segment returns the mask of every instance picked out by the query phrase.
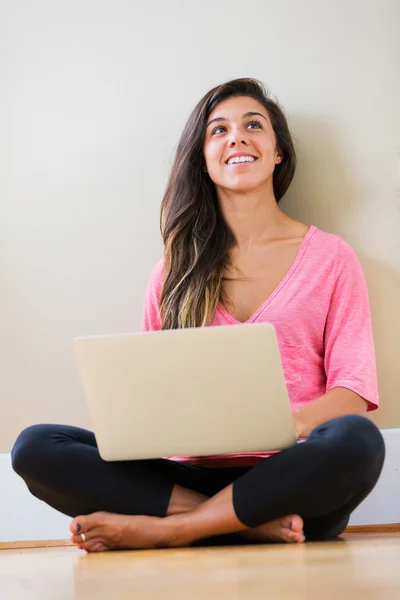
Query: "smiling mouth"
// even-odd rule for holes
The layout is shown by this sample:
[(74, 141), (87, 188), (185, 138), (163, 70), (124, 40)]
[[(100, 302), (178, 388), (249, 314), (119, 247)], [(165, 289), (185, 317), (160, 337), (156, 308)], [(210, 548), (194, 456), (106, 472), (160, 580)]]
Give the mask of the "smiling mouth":
[(227, 161), (226, 164), (229, 166), (235, 166), (246, 165), (254, 163), (257, 159), (256, 157), (247, 156), (245, 157), (235, 157)]

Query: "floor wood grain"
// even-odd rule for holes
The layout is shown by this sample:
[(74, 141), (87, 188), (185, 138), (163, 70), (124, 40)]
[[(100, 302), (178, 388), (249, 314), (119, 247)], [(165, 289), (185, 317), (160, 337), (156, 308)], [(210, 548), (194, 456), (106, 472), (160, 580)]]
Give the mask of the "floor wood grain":
[(328, 600), (394, 600), (400, 597), (400, 533), (351, 533), (336, 541), (295, 545), (278, 544), (219, 548), (197, 548), (145, 551), (117, 552), (87, 555), (72, 547), (40, 549), (0, 550), (0, 598), (6, 600), (57, 600), (159, 600), (240, 600), (244, 599), (257, 600), (265, 599)]

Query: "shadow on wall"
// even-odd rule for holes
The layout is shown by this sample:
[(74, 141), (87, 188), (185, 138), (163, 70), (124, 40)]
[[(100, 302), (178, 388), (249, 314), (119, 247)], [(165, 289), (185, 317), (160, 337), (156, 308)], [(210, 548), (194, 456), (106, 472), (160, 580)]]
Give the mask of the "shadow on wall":
[[(365, 254), (362, 249), (368, 247), (368, 238), (373, 227), (371, 213), (368, 209), (368, 199), (366, 188), (361, 179), (357, 181), (351, 170), (351, 164), (328, 123), (321, 120), (292, 116), (290, 120), (290, 126), (294, 139), (298, 156), (298, 168), (293, 182), (287, 194), (280, 204), (281, 208), (294, 218), (316, 226), (326, 231), (338, 234), (352, 245), (356, 251), (365, 274), (368, 286), (377, 359), (378, 379), (381, 402), (380, 410), (369, 415), (380, 428), (400, 428), (400, 422), (400, 271), (394, 267)], [(381, 229), (376, 231), (378, 236), (386, 236)], [(387, 246), (387, 240), (383, 237), (382, 244)], [(398, 243), (394, 240), (393, 247)]]
[(295, 177), (286, 196), (281, 203), (282, 208), (288, 210), (293, 217), (314, 224), (324, 230), (334, 233), (340, 233), (346, 239), (346, 230), (350, 234), (353, 229), (354, 217), (359, 220), (365, 203), (363, 190), (361, 183), (357, 184), (351, 169), (351, 164), (347, 159), (345, 153), (347, 147), (345, 143), (339, 143), (338, 137), (330, 124), (322, 120), (300, 117), (296, 115), (290, 118), (289, 126), (292, 132), (298, 158), (298, 164)]
[(381, 408), (371, 418), (380, 428), (400, 428), (400, 294), (400, 272), (389, 266), (358, 253), (367, 280), (371, 307), (373, 327), (377, 358), (378, 379), (381, 402)]

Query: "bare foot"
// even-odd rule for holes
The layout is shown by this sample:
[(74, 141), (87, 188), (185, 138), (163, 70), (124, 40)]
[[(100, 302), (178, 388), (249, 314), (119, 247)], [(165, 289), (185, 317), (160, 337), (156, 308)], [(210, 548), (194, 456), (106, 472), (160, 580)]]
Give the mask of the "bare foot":
[(80, 548), (88, 552), (98, 552), (121, 549), (142, 549), (168, 547), (173, 547), (174, 543), (168, 519), (145, 516), (133, 516), (121, 515), (104, 512), (97, 512), (89, 515), (76, 517), (69, 526), (72, 534), (71, 541)]
[[(190, 541), (179, 538), (174, 534), (173, 517), (166, 518), (122, 515), (103, 512), (97, 512), (90, 515), (76, 517), (69, 526), (72, 534), (71, 541), (87, 552), (101, 552), (111, 550), (163, 548), (189, 545)], [(297, 515), (288, 515), (257, 527), (243, 531), (239, 534), (246, 538), (259, 543), (274, 542), (300, 543), (305, 541), (302, 518)]]
[(305, 537), (303, 531), (303, 519), (298, 515), (287, 515), (287, 516), (276, 519), (255, 528), (248, 529), (240, 533), (241, 536), (257, 542), (272, 542), (301, 543), (305, 541)]

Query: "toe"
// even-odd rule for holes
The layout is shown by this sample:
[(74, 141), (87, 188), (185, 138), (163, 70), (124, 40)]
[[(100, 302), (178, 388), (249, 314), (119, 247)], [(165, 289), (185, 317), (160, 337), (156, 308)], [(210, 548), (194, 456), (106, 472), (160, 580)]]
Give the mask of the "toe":
[(70, 526), (70, 530), (73, 535), (77, 535), (81, 532), (85, 532), (85, 528), (84, 526), (86, 517), (81, 516), (77, 516), (79, 517), (74, 518), (71, 523)]
[(81, 538), (80, 534), (78, 535), (74, 535), (70, 538), (72, 542), (73, 543), (77, 545), (81, 545), (83, 542), (82, 538)]
[(84, 543), (79, 546), (80, 548), (88, 553), (96, 552), (100, 552), (108, 550), (107, 545), (106, 547), (104, 543), (101, 539), (97, 538), (88, 541)]
[[(99, 538), (101, 534), (100, 530), (96, 528), (94, 528), (84, 532), (83, 531), (78, 534), (72, 535), (70, 539), (74, 544), (81, 545), (87, 542), (91, 542), (95, 539)], [(82, 538), (81, 533), (85, 533), (84, 534), (84, 540), (82, 540)]]
[(103, 552), (108, 551), (108, 549), (106, 545), (103, 542), (99, 541), (95, 543), (94, 543), (88, 551), (89, 552)]
[(299, 533), (291, 532), (288, 537), (291, 542), (298, 543), (304, 541), (304, 535), (301, 533)]
[(98, 512), (87, 515), (81, 515), (74, 518), (70, 525), (70, 530), (73, 535), (77, 535), (81, 533), (85, 533), (87, 535), (88, 532), (96, 527), (100, 523), (104, 520), (105, 513)]
[(280, 520), (281, 529), (281, 533), (285, 539), (289, 542), (294, 543), (299, 543), (305, 541), (303, 529), (303, 522), (302, 518), (298, 515), (288, 515)]
[(288, 537), (290, 541), (297, 541), (301, 538), (304, 537), (303, 532), (303, 519), (298, 515), (288, 515), (279, 520), (282, 531), (286, 537)]
[(287, 518), (290, 520), (289, 527), (292, 531), (300, 533), (304, 532), (303, 531), (303, 525), (304, 527), (303, 519), (298, 515), (291, 515)]
[(286, 533), (287, 537), (291, 542), (296, 543), (301, 543), (305, 541), (305, 537), (303, 533), (303, 531), (295, 532), (291, 530), (286, 530)]

